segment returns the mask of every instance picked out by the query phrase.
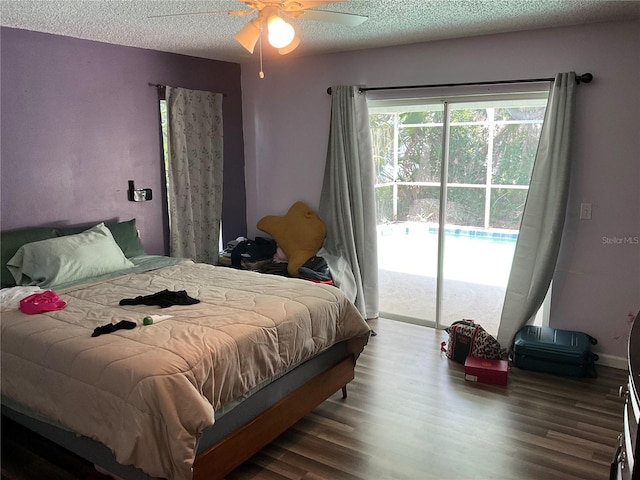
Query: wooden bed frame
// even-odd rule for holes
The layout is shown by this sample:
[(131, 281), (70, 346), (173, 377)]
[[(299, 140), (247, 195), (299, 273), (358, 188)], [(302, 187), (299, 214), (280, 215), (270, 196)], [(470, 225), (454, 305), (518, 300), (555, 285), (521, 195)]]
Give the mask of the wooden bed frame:
[[(243, 425), (237, 428), (198, 454), (193, 467), (193, 480), (220, 480), (271, 442), (320, 404), (342, 388), (342, 397), (346, 399), (346, 385), (354, 378), (355, 358), (352, 353), (335, 360), (332, 365), (315, 375)], [(2, 414), (27, 428), (96, 465), (98, 471), (112, 473), (123, 478), (142, 479), (153, 479), (133, 466), (123, 466), (116, 463), (110, 450), (103, 444), (27, 415), (6, 405), (2, 405)], [(111, 467), (103, 463), (106, 458)]]
[(343, 399), (346, 395), (346, 386), (354, 377), (355, 359), (351, 355), (317, 376), (297, 389), (236, 431), (199, 455), (194, 463), (194, 480), (216, 480), (221, 479), (255, 454), (336, 392), (342, 388)]

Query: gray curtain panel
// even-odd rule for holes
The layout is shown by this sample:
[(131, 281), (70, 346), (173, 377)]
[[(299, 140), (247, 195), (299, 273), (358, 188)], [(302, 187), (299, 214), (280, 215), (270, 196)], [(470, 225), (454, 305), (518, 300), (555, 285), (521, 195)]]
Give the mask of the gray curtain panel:
[(565, 218), (570, 179), (571, 157), (571, 141), (575, 100), (575, 72), (558, 74), (551, 89), (520, 228), (504, 302), (498, 334), (498, 340), (503, 348), (510, 349), (515, 335), (521, 327), (533, 320), (543, 301), (552, 280), (560, 246)]
[(328, 264), (335, 280), (346, 293), (351, 295), (355, 305), (365, 318), (374, 318), (378, 316), (378, 277), (374, 171), (368, 110), (365, 95), (355, 86), (333, 86), (329, 141), (319, 210), (319, 214), (327, 226), (327, 235), (324, 245)]
[(214, 264), (218, 263), (220, 222), (222, 209), (223, 163), (223, 145), (222, 94), (169, 87), (166, 90), (167, 111), (168, 161), (168, 195), (170, 226), (170, 256), (190, 258), (198, 262)]

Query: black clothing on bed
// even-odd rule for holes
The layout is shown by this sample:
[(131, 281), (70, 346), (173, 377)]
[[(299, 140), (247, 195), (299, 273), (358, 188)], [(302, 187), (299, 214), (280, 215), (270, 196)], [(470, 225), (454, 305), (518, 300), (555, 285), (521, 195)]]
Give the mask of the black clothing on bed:
[(109, 324), (95, 328), (92, 337), (96, 337), (102, 334), (106, 334), (111, 333), (119, 329), (132, 329), (136, 327), (136, 323), (126, 320), (122, 320), (115, 324)]
[(118, 303), (121, 305), (158, 305), (162, 308), (166, 308), (175, 305), (190, 305), (199, 303), (200, 300), (190, 297), (185, 290), (175, 291), (164, 290), (150, 295), (141, 296), (131, 299), (123, 299)]

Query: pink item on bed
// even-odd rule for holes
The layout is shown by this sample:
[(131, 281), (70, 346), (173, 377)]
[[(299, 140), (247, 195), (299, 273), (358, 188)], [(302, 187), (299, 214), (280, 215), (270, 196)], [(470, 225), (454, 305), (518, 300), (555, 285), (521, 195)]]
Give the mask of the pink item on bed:
[(24, 298), (20, 302), (20, 309), (23, 313), (30, 314), (37, 314), (50, 311), (60, 310), (66, 307), (66, 302), (60, 299), (56, 293), (50, 290), (48, 290), (41, 293), (35, 293)]

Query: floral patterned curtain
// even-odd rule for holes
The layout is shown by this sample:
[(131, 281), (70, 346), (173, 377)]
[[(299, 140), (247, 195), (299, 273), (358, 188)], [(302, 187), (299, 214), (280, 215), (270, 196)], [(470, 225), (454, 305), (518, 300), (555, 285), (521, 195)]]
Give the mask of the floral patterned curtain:
[(222, 94), (184, 89), (167, 86), (166, 93), (167, 108), (168, 164), (168, 194), (170, 229), (170, 256), (190, 258), (197, 262), (216, 264), (218, 260), (220, 223), (222, 207), (223, 169), (223, 145)]

